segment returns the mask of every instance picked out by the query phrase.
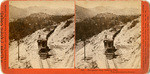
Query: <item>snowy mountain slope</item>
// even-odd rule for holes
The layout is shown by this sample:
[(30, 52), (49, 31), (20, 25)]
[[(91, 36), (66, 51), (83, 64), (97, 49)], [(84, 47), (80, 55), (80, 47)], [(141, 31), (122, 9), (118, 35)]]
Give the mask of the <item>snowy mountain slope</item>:
[[(48, 46), (51, 47), (49, 48), (53, 50), (53, 54), (54, 54), (53, 58), (48, 59), (53, 62), (50, 63), (52, 63), (51, 66), (53, 66), (55, 68), (73, 68), (74, 66), (74, 23), (71, 23), (68, 27), (64, 28), (64, 27), (66, 24), (66, 22), (64, 22), (56, 28), (54, 32), (48, 39)], [(72, 20), (73, 22), (73, 17)]]
[[(116, 54), (118, 54), (117, 58), (114, 58), (114, 62), (115, 62), (118, 68), (140, 68), (140, 53), (141, 55), (140, 49), (141, 51), (140, 47), (141, 33), (140, 34), (141, 28), (141, 21), (140, 17), (137, 19), (131, 21), (133, 22), (128, 22), (122, 29), (120, 28), (121, 30), (119, 34), (115, 37), (114, 41), (114, 45), (118, 50), (117, 49)], [(108, 68), (107, 65), (107, 63), (108, 60), (104, 54), (105, 51), (104, 46), (103, 40), (104, 40), (105, 35), (107, 35), (108, 39), (112, 39), (113, 35), (117, 32), (115, 31), (111, 31), (111, 29), (107, 30), (105, 30), (98, 34), (99, 35), (94, 35), (94, 36), (87, 40), (86, 41), (85, 49), (86, 53), (86, 58), (87, 58), (84, 62), (84, 48), (83, 41), (78, 41), (80, 42), (76, 43), (76, 49), (75, 62), (76, 68)], [(137, 22), (133, 24), (134, 21), (140, 21), (138, 22)], [(108, 63), (108, 64), (112, 64), (110, 63)], [(109, 67), (112, 68), (114, 67)]]
[[(69, 25), (64, 28), (64, 25), (65, 27), (67, 21), (64, 21), (63, 23), (62, 21), (53, 33), (48, 39), (48, 45), (51, 50), (52, 48), (52, 51), (48, 53), (52, 53), (54, 55), (47, 59), (49, 62), (51, 68), (73, 68), (74, 60), (74, 42), (74, 22), (70, 23), (70, 25)], [(9, 44), (9, 67), (12, 68), (41, 68), (40, 61), (38, 53), (38, 46), (37, 42), (39, 35), (43, 35), (41, 36), (46, 39), (46, 37), (49, 32), (50, 31), (45, 31), (45, 29), (40, 29), (32, 34), (27, 36), (20, 40), (21, 41), (19, 45), (19, 50), (20, 58), (18, 62), (18, 46), (17, 41), (14, 41)], [(73, 17), (72, 19), (69, 20), (73, 20)]]
[[(131, 28), (132, 25), (129, 23), (124, 27), (118, 35), (118, 37), (117, 35), (114, 41), (115, 45), (115, 46), (119, 51), (120, 49), (121, 54), (120, 57), (122, 58), (118, 58), (117, 61), (118, 65), (123, 68), (140, 68), (141, 64), (141, 23), (140, 19), (141, 21), (140, 17), (139, 19), (136, 19), (140, 21), (140, 22), (135, 25), (135, 26)], [(134, 21), (136, 21), (135, 19)]]

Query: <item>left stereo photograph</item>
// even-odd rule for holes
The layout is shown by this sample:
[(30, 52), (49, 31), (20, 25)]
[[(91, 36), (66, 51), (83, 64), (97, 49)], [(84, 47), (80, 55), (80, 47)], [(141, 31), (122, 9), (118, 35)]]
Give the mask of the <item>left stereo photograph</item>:
[(75, 30), (74, 25), (74, 1), (10, 1), (9, 4), (9, 68), (24, 68), (35, 68), (33, 69), (40, 68), (54, 68), (52, 69), (59, 68), (74, 68), (74, 46), (75, 42), (74, 35)]

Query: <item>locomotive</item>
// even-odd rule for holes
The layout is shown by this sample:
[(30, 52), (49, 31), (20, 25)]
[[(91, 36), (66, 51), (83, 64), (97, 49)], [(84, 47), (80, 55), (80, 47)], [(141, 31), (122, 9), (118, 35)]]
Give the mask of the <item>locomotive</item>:
[(111, 40), (107, 39), (107, 36), (105, 36), (105, 38), (103, 42), (104, 42), (105, 52), (106, 58), (110, 60), (114, 58), (116, 58), (117, 55), (114, 53), (118, 50), (114, 47), (113, 42), (113, 40)]
[(40, 59), (44, 59), (43, 60), (48, 58), (53, 55), (49, 54), (49, 53), (51, 49), (49, 49), (49, 47), (47, 45), (47, 40), (43, 39), (40, 38), (40, 34), (39, 36), (39, 39), (37, 41), (38, 45), (38, 49), (39, 49), (38, 53), (40, 57)]

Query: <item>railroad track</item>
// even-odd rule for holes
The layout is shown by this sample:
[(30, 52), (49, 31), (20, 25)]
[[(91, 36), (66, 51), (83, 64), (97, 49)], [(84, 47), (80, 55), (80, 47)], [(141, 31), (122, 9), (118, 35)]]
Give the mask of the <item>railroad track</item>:
[(113, 58), (112, 60), (105, 59), (106, 61), (106, 68), (111, 69), (117, 69), (118, 68)]
[[(108, 60), (105, 55), (105, 61), (107, 70), (108, 69), (117, 69), (118, 68), (114, 60), (115, 59)], [(95, 55), (96, 53), (99, 59), (101, 57), (99, 56), (100, 54), (96, 52), (94, 52)]]
[[(109, 60), (107, 59), (105, 55), (105, 61), (107, 70), (108, 69), (117, 69), (118, 68), (114, 60), (115, 59)], [(96, 52), (94, 52), (95, 55), (96, 53), (99, 59), (101, 57), (99, 56), (100, 54)]]
[(50, 68), (50, 65), (48, 60), (46, 58), (45, 60), (39, 59), (40, 63), (40, 68)]

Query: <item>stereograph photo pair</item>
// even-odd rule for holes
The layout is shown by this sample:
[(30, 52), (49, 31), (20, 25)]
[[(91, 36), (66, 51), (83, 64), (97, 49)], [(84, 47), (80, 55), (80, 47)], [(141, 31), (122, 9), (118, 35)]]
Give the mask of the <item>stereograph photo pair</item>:
[(33, 1), (29, 0), (21, 1), (9, 0), (11, 1), (4, 1), (1, 5), (1, 60), (2, 72), (7, 74), (34, 73), (52, 73), (57, 74), (63, 73), (65, 74), (76, 73), (74, 74), (81, 73), (89, 74), (94, 73), (128, 73), (143, 74), (149, 72), (149, 12), (149, 6), (148, 2), (144, 1), (109, 1), (110, 0), (104, 1), (75, 1), (71, 0), (65, 1)]

